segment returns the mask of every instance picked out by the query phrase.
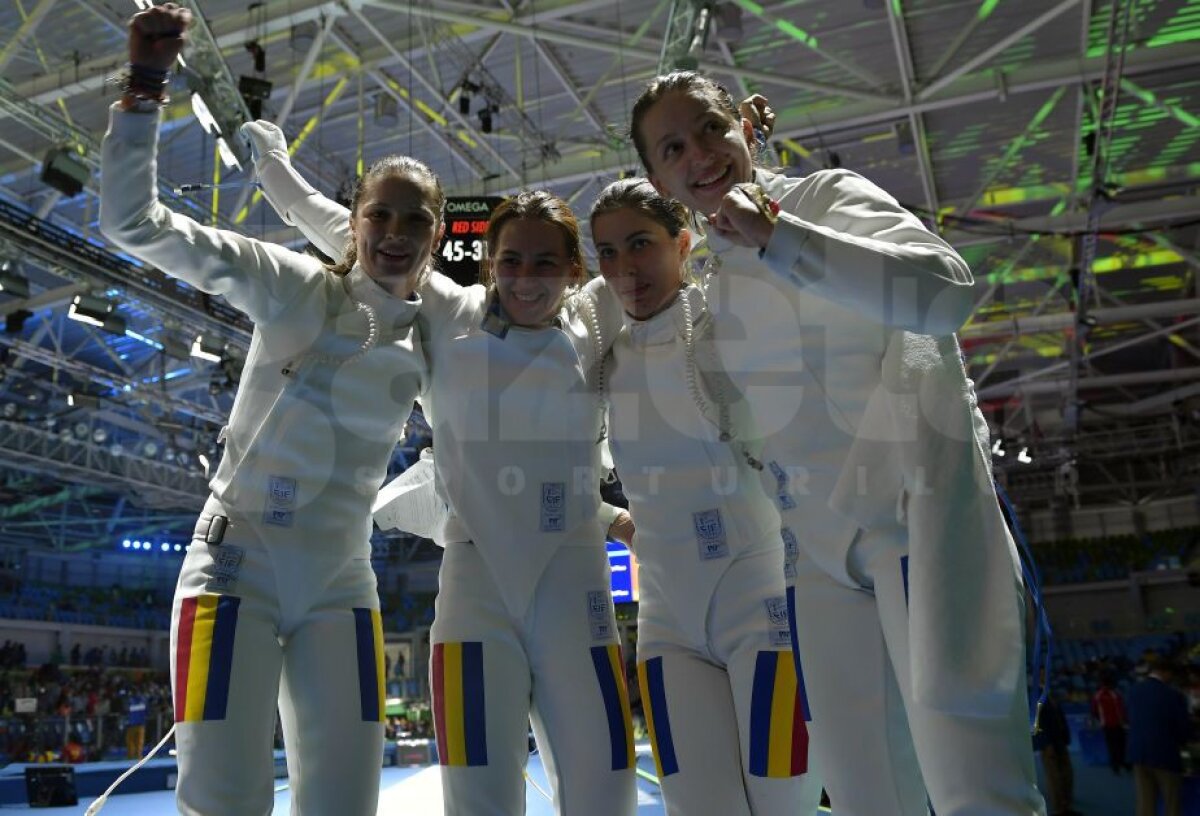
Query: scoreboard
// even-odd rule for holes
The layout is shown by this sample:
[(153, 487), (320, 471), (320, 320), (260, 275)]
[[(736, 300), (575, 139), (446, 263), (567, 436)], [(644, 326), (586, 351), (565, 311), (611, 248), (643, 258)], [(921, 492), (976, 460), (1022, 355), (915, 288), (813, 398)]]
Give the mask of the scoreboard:
[(437, 254), (437, 268), (462, 286), (478, 283), (481, 266), (487, 257), (486, 233), (489, 216), (502, 202), (504, 198), (492, 196), (447, 198), (444, 211), (445, 233)]
[(611, 579), (610, 589), (614, 603), (625, 603), (638, 601), (640, 597), (638, 575), (638, 566), (636, 558), (627, 546), (619, 542), (607, 541), (606, 545), (610, 567)]

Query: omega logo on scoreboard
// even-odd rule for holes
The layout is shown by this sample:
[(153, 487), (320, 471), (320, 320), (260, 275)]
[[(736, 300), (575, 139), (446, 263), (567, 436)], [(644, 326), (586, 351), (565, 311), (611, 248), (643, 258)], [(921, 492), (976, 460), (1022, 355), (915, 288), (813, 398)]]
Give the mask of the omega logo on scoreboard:
[(478, 282), (481, 265), (487, 256), (486, 233), (488, 221), (491, 213), (504, 199), (500, 197), (483, 196), (479, 197), (452, 197), (447, 199), (444, 211), (445, 233), (438, 251), (438, 269), (459, 284), (470, 285)]

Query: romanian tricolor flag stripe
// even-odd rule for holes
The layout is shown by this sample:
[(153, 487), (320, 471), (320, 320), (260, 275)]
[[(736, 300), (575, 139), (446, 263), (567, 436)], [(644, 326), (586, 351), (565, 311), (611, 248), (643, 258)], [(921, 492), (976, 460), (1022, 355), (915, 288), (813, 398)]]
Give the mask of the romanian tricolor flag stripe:
[(479, 642), (447, 643), (434, 643), (433, 664), (433, 695), (435, 728), (440, 764), (452, 766), (487, 766), (487, 758), (483, 657), (483, 644)]
[(382, 722), (385, 711), (384, 694), (385, 690), (383, 637), (380, 611), (372, 608), (354, 608), (359, 682), (360, 688), (361, 714), (363, 722)]
[[(796, 610), (796, 601), (795, 597), (796, 593), (794, 586), (788, 586), (786, 590), (786, 597), (789, 627), (790, 642), (793, 658), (795, 665), (799, 667), (801, 665), (798, 642), (798, 626)], [(801, 686), (802, 684), (802, 672), (801, 674)]]
[(634, 766), (634, 745), (630, 707), (620, 647), (616, 644), (605, 646), (595, 646), (590, 649), (606, 711), (610, 736), (612, 771), (625, 770)]
[(905, 596), (906, 606), (907, 608), (909, 601), (909, 556), (906, 555), (901, 557), (900, 561), (902, 582)]
[(175, 722), (193, 722), (225, 719), (228, 700), (234, 643), (240, 598), (234, 596), (203, 595), (182, 599), (176, 641)]
[(797, 664), (787, 652), (765, 651), (758, 653), (752, 691), (750, 735), (750, 772), (752, 776), (778, 778), (793, 777), (805, 773), (807, 769), (808, 737), (806, 721), (810, 719), (802, 679), (797, 673)]
[(661, 656), (639, 663), (638, 669), (639, 680), (645, 717), (651, 741), (658, 776), (660, 779), (679, 771), (677, 759), (675, 754), (667, 705)]

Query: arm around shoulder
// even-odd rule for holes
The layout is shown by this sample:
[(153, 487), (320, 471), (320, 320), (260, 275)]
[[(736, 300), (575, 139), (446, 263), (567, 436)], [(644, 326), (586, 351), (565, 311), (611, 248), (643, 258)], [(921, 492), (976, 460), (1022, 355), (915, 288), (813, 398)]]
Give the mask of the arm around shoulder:
[(285, 311), (298, 294), (323, 273), (316, 261), (232, 231), (206, 227), (164, 206), (157, 198), (157, 134), (161, 114), (123, 111), (114, 105), (103, 144), (100, 184), (100, 228), (105, 237), (126, 252), (207, 293), (222, 296), (256, 322), (269, 321)]
[(285, 222), (301, 230), (304, 236), (329, 257), (339, 260), (343, 255), (351, 235), (349, 225), (349, 210), (326, 197), (304, 179), (291, 163), (282, 131), (270, 122), (258, 121), (243, 125), (241, 131), (255, 148), (254, 168), (265, 199)]

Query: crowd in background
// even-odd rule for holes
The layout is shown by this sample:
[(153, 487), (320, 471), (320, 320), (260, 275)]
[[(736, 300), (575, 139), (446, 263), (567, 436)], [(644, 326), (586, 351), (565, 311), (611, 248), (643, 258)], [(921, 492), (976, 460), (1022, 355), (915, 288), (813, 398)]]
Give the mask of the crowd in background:
[[(172, 720), (170, 682), (166, 674), (104, 666), (67, 667), (51, 662), (34, 669), (7, 666), (0, 674), (0, 758), (7, 762), (92, 761), (124, 757), (131, 752), (125, 733), (131, 725), (143, 725), (143, 738), (157, 739)], [(142, 746), (131, 749), (140, 755)]]

